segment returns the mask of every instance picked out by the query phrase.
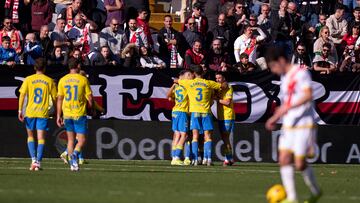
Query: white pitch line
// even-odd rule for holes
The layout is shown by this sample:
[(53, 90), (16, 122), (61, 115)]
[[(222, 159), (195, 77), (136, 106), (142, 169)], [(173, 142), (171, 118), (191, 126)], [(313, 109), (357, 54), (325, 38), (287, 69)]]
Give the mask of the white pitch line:
[[(253, 169), (255, 170), (250, 169), (246, 169), (236, 170), (230, 171), (229, 169), (219, 170), (213, 169), (211, 170), (207, 170), (206, 172), (208, 173), (228, 173), (239, 172), (260, 173), (278, 173), (278, 171), (265, 170), (261, 170)], [(161, 170), (165, 168), (163, 167), (156, 169), (154, 169), (154, 167), (150, 167), (152, 168), (148, 170), (150, 171), (144, 171), (147, 172), (159, 172), (163, 171), (170, 172), (172, 171), (188, 173), (202, 173), (206, 171), (199, 170), (202, 169), (203, 168), (197, 168), (198, 170), (193, 170), (185, 168), (176, 168), (166, 167), (166, 169), (173, 169), (171, 170)], [(119, 171), (126, 172), (135, 171), (133, 170), (121, 168), (114, 169), (98, 168), (81, 167), (80, 170), (89, 171)], [(27, 168), (23, 167), (0, 167), (0, 170), (27, 170)], [(54, 167), (45, 167), (44, 170), (69, 170), (68, 166), (63, 168)], [(141, 166), (138, 168), (151, 168), (149, 167), (141, 167)], [(131, 167), (127, 167), (125, 168), (129, 168)]]

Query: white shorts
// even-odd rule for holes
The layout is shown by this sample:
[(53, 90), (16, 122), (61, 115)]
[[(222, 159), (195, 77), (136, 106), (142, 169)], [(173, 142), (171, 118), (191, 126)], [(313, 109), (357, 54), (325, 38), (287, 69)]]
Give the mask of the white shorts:
[(280, 135), (279, 142), (279, 151), (289, 151), (293, 153), (295, 157), (304, 158), (313, 155), (313, 148), (316, 142), (316, 137), (317, 129), (315, 128), (295, 128), (291, 129), (282, 129), (282, 134)]

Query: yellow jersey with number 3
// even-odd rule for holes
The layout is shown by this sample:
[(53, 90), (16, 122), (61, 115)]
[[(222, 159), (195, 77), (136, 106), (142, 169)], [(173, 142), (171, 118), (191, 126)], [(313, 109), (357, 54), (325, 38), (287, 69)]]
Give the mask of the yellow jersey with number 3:
[(235, 114), (233, 104), (233, 90), (231, 86), (230, 86), (226, 89), (220, 90), (218, 93), (219, 99), (225, 100), (226, 99), (231, 99), (231, 103), (227, 106), (219, 103), (218, 101), (217, 106), (217, 110), (218, 120), (234, 120), (235, 118)]
[(64, 96), (62, 107), (63, 113), (63, 118), (72, 118), (76, 119), (82, 116), (86, 116), (87, 99), (92, 93), (89, 82), (87, 78), (79, 74), (68, 74), (61, 78), (58, 85), (58, 96)]
[(175, 105), (173, 108), (173, 112), (189, 112), (189, 101), (187, 93), (187, 91), (184, 87), (180, 85), (176, 85), (173, 91), (173, 93), (175, 101)]
[(50, 96), (54, 101), (56, 98), (56, 86), (51, 78), (43, 74), (33, 74), (33, 75), (26, 77), (19, 91), (22, 94), (27, 95), (27, 104), (25, 114), (26, 117), (33, 118), (48, 118), (50, 103), (49, 105)]
[(192, 80), (179, 80), (179, 85), (181, 85), (186, 88), (188, 95), (190, 104), (189, 105), (189, 111), (191, 112), (202, 113), (209, 113), (211, 112), (211, 108), (213, 91), (216, 90), (221, 90), (221, 84), (217, 83), (213, 81), (200, 78), (196, 78)]

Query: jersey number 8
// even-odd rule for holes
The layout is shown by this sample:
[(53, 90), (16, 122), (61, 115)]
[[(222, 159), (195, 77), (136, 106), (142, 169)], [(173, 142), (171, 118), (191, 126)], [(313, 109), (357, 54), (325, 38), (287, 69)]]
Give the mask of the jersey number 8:
[(41, 103), (43, 98), (42, 99), (43, 94), (43, 90), (41, 88), (38, 88), (34, 89), (34, 103), (37, 104)]

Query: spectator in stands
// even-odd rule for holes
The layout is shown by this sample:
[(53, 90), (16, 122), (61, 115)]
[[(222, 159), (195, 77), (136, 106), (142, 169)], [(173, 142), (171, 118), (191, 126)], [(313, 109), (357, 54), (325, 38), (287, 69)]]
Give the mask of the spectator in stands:
[(224, 13), (226, 18), (225, 19), (225, 24), (228, 26), (232, 33), (234, 33), (235, 36), (232, 38), (236, 38), (239, 34), (239, 30), (236, 24), (236, 19), (234, 15), (234, 3), (232, 2), (227, 2), (223, 5), (222, 9), (222, 13)]
[(100, 47), (106, 46), (110, 48), (111, 54), (112, 56), (116, 58), (116, 61), (120, 61), (121, 56), (121, 52), (126, 45), (127, 44), (127, 40), (124, 32), (121, 28), (120, 22), (115, 18), (114, 18), (110, 21), (110, 25), (102, 30), (99, 35), (100, 39)]
[(148, 10), (144, 8), (142, 8), (138, 10), (138, 17), (136, 18), (137, 22), (137, 26), (141, 28), (146, 36), (148, 41), (149, 46), (151, 47), (153, 46), (153, 42), (151, 33), (149, 24), (147, 20), (148, 14)]
[(322, 29), (325, 25), (326, 27), (326, 20), (327, 18), (325, 14), (319, 14), (319, 21), (315, 26), (315, 35), (318, 36), (319, 36), (321, 28)]
[(240, 73), (248, 73), (252, 72), (256, 70), (256, 66), (251, 62), (249, 60), (249, 55), (245, 53), (242, 53), (240, 56), (240, 61), (234, 65), (235, 70), (236, 70)]
[(347, 30), (351, 30), (353, 26), (354, 27), (356, 25), (360, 25), (360, 7), (356, 7), (353, 12), (353, 19), (352, 17), (351, 21), (349, 21)]
[(316, 55), (313, 60), (314, 68), (314, 70), (320, 72), (320, 74), (329, 74), (336, 71), (336, 63), (334, 59), (335, 58), (332, 58), (330, 54), (332, 46), (331, 44), (327, 43), (326, 42), (323, 46), (321, 55)]
[(234, 45), (234, 55), (237, 63), (240, 62), (240, 54), (245, 53), (249, 56), (249, 60), (251, 63), (255, 63), (257, 58), (256, 55), (258, 43), (265, 39), (266, 37), (265, 33), (259, 28), (255, 30), (261, 35), (255, 36), (253, 34), (253, 30), (250, 25), (246, 25), (244, 28), (244, 34), (238, 37), (235, 42)]
[(80, 63), (82, 65), (86, 65), (84, 66), (90, 65), (90, 61), (88, 56), (84, 56), (82, 55), (80, 50), (76, 48), (70, 53), (70, 57), (77, 59)]
[[(11, 37), (10, 38), (11, 42), (10, 43), (10, 48), (16, 49), (15, 50), (18, 55), (19, 54), (22, 52), (22, 47), (23, 37), (20, 31), (15, 28), (12, 23), (12, 19), (8, 17), (5, 17), (3, 21), (3, 27), (0, 31), (0, 39), (1, 39), (5, 36)], [(2, 41), (0, 42), (1, 44), (2, 42)]]
[(308, 22), (311, 27), (315, 27), (318, 21), (318, 17), (321, 11), (321, 8), (322, 4), (321, 0), (300, 0), (299, 3), (300, 7), (299, 10), (302, 15), (302, 21), (307, 22)]
[(205, 52), (202, 49), (202, 42), (199, 40), (195, 40), (192, 49), (188, 49), (185, 54), (185, 57), (184, 68), (187, 69), (191, 68), (190, 69), (194, 66), (196, 66), (200, 65), (204, 67), (206, 60), (205, 56)]
[(26, 65), (33, 65), (35, 64), (35, 60), (41, 57), (42, 57), (42, 49), (39, 43), (36, 39), (36, 37), (34, 33), (30, 33), (26, 35), (25, 40), (24, 52), (24, 56), (26, 60), (24, 60)]
[(50, 56), (53, 50), (53, 43), (49, 36), (49, 29), (47, 25), (43, 25), (42, 27), (41, 25), (39, 36), (39, 41), (42, 51), (42, 58), (43, 56), (46, 60)]
[(330, 31), (328, 27), (326, 26), (324, 26), (320, 31), (319, 38), (315, 41), (313, 51), (315, 55), (321, 55), (322, 53), (322, 49), (324, 44), (327, 43), (331, 45), (330, 53), (329, 54), (336, 62), (338, 61), (338, 57), (336, 49), (334, 44), (330, 38)]
[(54, 31), (51, 33), (50, 38), (52, 42), (53, 40), (53, 46), (56, 47), (61, 47), (62, 51), (69, 53), (69, 47), (72, 45), (68, 37), (65, 32), (65, 28), (66, 24), (64, 19), (58, 18), (56, 21), (56, 25)]
[(245, 5), (244, 1), (240, 0), (241, 1), (237, 1), (235, 5), (235, 11), (234, 15), (236, 23), (235, 33), (240, 34), (240, 31), (243, 30), (243, 26), (245, 23), (247, 18), (246, 17), (245, 9)]
[(140, 59), (141, 67), (144, 68), (151, 68), (162, 69), (166, 68), (166, 66), (165, 62), (164, 62), (156, 56), (151, 54), (148, 48), (142, 46), (139, 51), (140, 53)]
[[(338, 46), (339, 46), (342, 40), (342, 39), (347, 32), (347, 22), (344, 18), (344, 14), (345, 10), (344, 6), (340, 6), (336, 8), (336, 10), (335, 14), (331, 15), (326, 21), (326, 24), (330, 31), (330, 37), (335, 45)], [(339, 50), (339, 47), (336, 48)]]
[(148, 10), (149, 12), (149, 0), (124, 0), (125, 8), (124, 7), (125, 15), (125, 22), (129, 22), (130, 19), (136, 19), (138, 15), (138, 10), (144, 8)]
[(219, 39), (215, 39), (212, 41), (212, 45), (209, 53), (207, 57), (206, 58), (206, 64), (209, 69), (216, 71), (220, 71), (225, 72), (229, 70), (230, 64), (230, 59), (227, 52), (224, 51), (222, 45), (222, 41)]
[(293, 39), (296, 35), (296, 33), (292, 26), (292, 22), (290, 14), (287, 11), (288, 2), (286, 0), (282, 0), (278, 11), (279, 12), (273, 11), (271, 15), (272, 15), (271, 22), (272, 20), (272, 29), (271, 31), (272, 37), (275, 42), (278, 46), (283, 46), (286, 51), (287, 55), (290, 57), (293, 53)]
[(137, 52), (138, 49), (136, 44), (134, 43), (130, 43), (128, 44), (127, 44), (122, 52), (121, 57), (122, 55), (123, 63), (123, 67), (126, 68), (137, 68), (141, 67), (141, 65), (139, 61), (139, 56)]
[(309, 69), (312, 67), (311, 63), (311, 59), (309, 54), (307, 52), (305, 44), (301, 42), (299, 42), (296, 47), (295, 52), (292, 57), (291, 62), (294, 64), (298, 64), (302, 67)]
[(218, 15), (219, 15), (221, 11), (222, 2), (219, 0), (209, 0), (211, 1), (206, 1), (204, 5), (204, 15), (207, 17), (208, 21), (208, 28), (209, 30), (213, 30), (217, 24), (218, 20)]
[(250, 16), (248, 22), (249, 26), (251, 27), (253, 31), (253, 35), (256, 36), (260, 36), (260, 32), (259, 34), (258, 29), (262, 30), (265, 34), (266, 36), (264, 40), (262, 41), (268, 41), (266, 40), (271, 38), (270, 33), (269, 33), (265, 30), (262, 29), (262, 26), (259, 26), (257, 22), (258, 22), (258, 16), (257, 18), (256, 14), (250, 14)]
[(296, 3), (292, 2), (289, 2), (288, 4), (287, 11), (289, 14), (291, 21), (291, 32), (290, 32), (293, 42), (296, 42), (298, 36), (300, 36), (301, 32), (302, 25), (301, 20), (301, 13), (300, 15), (297, 11), (297, 7)]
[[(185, 20), (184, 24), (188, 24), (189, 20), (190, 19), (194, 19), (195, 24), (194, 25), (195, 30), (201, 34), (203, 38), (205, 38), (208, 30), (208, 21), (206, 17), (207, 16), (202, 15), (201, 12), (201, 4), (199, 3), (195, 3), (193, 6), (193, 13)], [(185, 31), (187, 27), (183, 27), (183, 31)]]
[(55, 46), (53, 52), (51, 56), (47, 61), (48, 65), (66, 65), (68, 61), (68, 54), (67, 56), (66, 52), (62, 51), (62, 48), (59, 46)]
[(136, 19), (130, 19), (128, 23), (129, 24), (128, 29), (125, 30), (125, 33), (126, 37), (130, 43), (134, 43), (135, 44), (137, 48), (140, 48), (142, 46), (149, 47), (149, 45), (147, 37), (142, 28), (137, 26), (137, 22)]
[(258, 24), (261, 28), (269, 33), (271, 33), (271, 27), (270, 10), (270, 6), (266, 4), (263, 4), (261, 7), (261, 13), (258, 17)]
[(200, 41), (204, 40), (203, 39), (200, 34), (195, 28), (195, 19), (191, 18), (189, 18), (187, 24), (187, 28), (182, 34), (186, 41), (184, 42), (187, 44), (183, 45), (186, 47), (186, 50), (192, 47), (194, 42), (197, 40)]
[(110, 26), (112, 20), (114, 19), (118, 21), (119, 25), (119, 27), (123, 27), (123, 25), (125, 21), (123, 14), (124, 14), (124, 8), (125, 6), (123, 0), (104, 0), (105, 10), (106, 8), (107, 14), (107, 19), (105, 24), (106, 26)]
[(72, 27), (68, 34), (69, 39), (71, 40), (74, 47), (79, 48), (82, 52), (83, 56), (89, 54), (93, 49), (94, 51), (94, 45), (92, 41), (91, 34), (91, 30), (96, 30), (97, 26), (94, 22), (88, 19), (85, 15), (79, 14), (75, 16), (75, 26)]
[(207, 44), (209, 44), (210, 46), (214, 39), (220, 39), (225, 50), (226, 49), (229, 47), (229, 42), (231, 42), (232, 33), (231, 32), (230, 28), (225, 24), (225, 20), (226, 18), (225, 14), (220, 14), (218, 18), (218, 23), (213, 30), (212, 30), (208, 33), (207, 40)]
[(164, 27), (160, 29), (158, 33), (157, 40), (159, 44), (159, 55), (162, 60), (166, 63), (167, 67), (173, 68), (177, 68), (178, 64), (178, 53), (187, 51), (182, 50), (181, 41), (181, 34), (176, 31), (172, 26), (173, 19), (170, 15), (166, 15), (164, 18)]
[(34, 0), (31, 7), (31, 22), (32, 30), (36, 32), (39, 32), (42, 25), (47, 25), (51, 22), (52, 18), (53, 10), (51, 3), (49, 0)]
[(359, 36), (360, 29), (360, 25), (356, 25), (352, 27), (351, 28), (344, 36), (342, 40), (342, 42), (346, 47), (347, 45), (350, 50), (354, 50), (354, 47), (357, 40)]
[(118, 63), (112, 55), (109, 47), (107, 46), (102, 46), (100, 49), (100, 53), (97, 53), (95, 57), (91, 60), (91, 65), (96, 66), (114, 65), (117, 65)]
[(5, 65), (12, 66), (19, 62), (19, 58), (17, 53), (16, 53), (15, 49), (11, 48), (10, 43), (11, 45), (11, 40), (9, 36), (3, 36), (1, 39), (0, 56), (0, 64)]
[(74, 19), (78, 14), (83, 15), (84, 15), (82, 11), (81, 12), (82, 0), (72, 0), (72, 4), (63, 9), (62, 10), (59, 15), (58, 18), (61, 18), (65, 20), (66, 22), (65, 32), (66, 32), (70, 31), (73, 26), (75, 25), (75, 21)]

